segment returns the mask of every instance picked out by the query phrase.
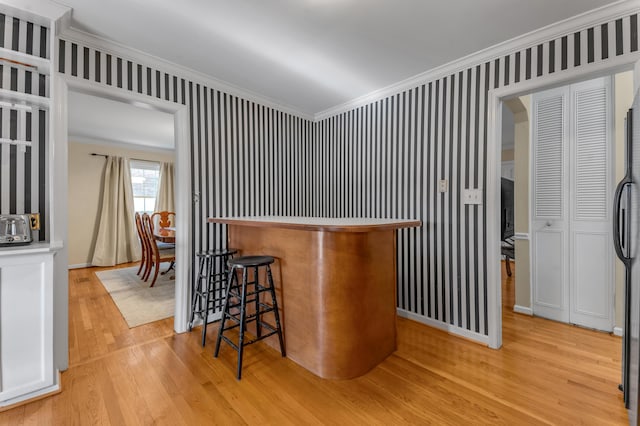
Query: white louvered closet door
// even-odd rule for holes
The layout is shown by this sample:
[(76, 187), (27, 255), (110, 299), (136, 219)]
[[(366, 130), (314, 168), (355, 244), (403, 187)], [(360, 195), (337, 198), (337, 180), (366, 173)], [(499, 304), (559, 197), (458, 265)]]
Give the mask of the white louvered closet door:
[(611, 132), (610, 77), (573, 85), (571, 91), (574, 105), (572, 134), (571, 165), (573, 172), (570, 228), (571, 232), (570, 251), (571, 270), (570, 275), (570, 322), (591, 328), (612, 332), (614, 315), (614, 266), (612, 238), (612, 220), (613, 156)]
[(533, 284), (532, 305), (534, 314), (556, 320), (608, 331), (613, 329), (613, 253), (611, 234), (612, 229), (610, 208), (613, 183), (613, 145), (611, 134), (610, 78), (602, 78), (537, 94), (532, 97), (532, 280)]
[(568, 209), (567, 160), (569, 132), (567, 124), (569, 95), (568, 89), (562, 88), (539, 93), (532, 96), (532, 210), (531, 214), (532, 270), (533, 291), (532, 298), (533, 311), (536, 315), (564, 322), (569, 322), (568, 249), (568, 226), (567, 213)]

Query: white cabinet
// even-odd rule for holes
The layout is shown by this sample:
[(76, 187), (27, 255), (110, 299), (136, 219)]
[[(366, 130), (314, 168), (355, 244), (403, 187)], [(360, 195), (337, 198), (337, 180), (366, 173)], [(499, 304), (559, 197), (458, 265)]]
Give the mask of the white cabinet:
[(53, 253), (49, 251), (42, 253), (27, 253), (8, 254), (0, 251), (0, 407), (10, 405), (58, 390), (57, 379), (54, 374), (53, 351)]

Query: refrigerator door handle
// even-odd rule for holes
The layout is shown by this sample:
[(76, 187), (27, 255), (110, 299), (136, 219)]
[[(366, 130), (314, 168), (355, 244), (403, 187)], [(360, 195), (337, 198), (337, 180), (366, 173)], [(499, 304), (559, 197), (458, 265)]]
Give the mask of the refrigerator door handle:
[(623, 194), (624, 188), (632, 183), (631, 178), (625, 175), (625, 178), (619, 182), (616, 188), (614, 199), (613, 224), (614, 246), (616, 253), (620, 260), (628, 266), (632, 260), (631, 257), (626, 256), (623, 250), (621, 241), (620, 218), (620, 213), (621, 199)]

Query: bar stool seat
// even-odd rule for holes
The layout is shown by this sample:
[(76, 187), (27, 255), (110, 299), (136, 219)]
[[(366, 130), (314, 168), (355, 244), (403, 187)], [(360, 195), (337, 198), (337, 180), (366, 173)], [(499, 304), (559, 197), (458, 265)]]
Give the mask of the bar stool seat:
[(206, 340), (206, 333), (209, 313), (212, 311), (221, 310), (227, 285), (227, 278), (228, 274), (227, 265), (227, 261), (237, 253), (237, 249), (216, 249), (199, 252), (195, 255), (199, 258), (198, 274), (192, 288), (192, 295), (191, 316), (188, 325), (189, 332), (192, 329), (194, 320), (196, 315), (202, 319), (202, 333), (201, 344), (204, 348)]
[(275, 262), (274, 257), (268, 256), (257, 256), (244, 256), (229, 260), (228, 263), (229, 266), (242, 267), (256, 267), (269, 265)]
[[(228, 260), (229, 276), (222, 315), (214, 353), (214, 357), (218, 357), (221, 341), (223, 340), (238, 352), (237, 369), (237, 380), (241, 379), (243, 351), (246, 346), (273, 335), (278, 335), (282, 358), (286, 355), (275, 290), (270, 265), (275, 262), (272, 256), (257, 255), (259, 256), (244, 256)], [(256, 335), (254, 339), (245, 340), (246, 326), (252, 322), (256, 322)], [(237, 344), (223, 334), (234, 328), (239, 328), (239, 336)], [(272, 312), (276, 325), (269, 324), (263, 320), (263, 315)], [(259, 268), (264, 268), (266, 272), (266, 285), (260, 284), (259, 273)], [(265, 292), (271, 296), (271, 304), (266, 303), (259, 296)], [(254, 305), (254, 313), (247, 314), (247, 307), (250, 303)], [(237, 273), (242, 270), (242, 283), (238, 282)], [(253, 270), (253, 281), (249, 281), (248, 270)], [(227, 326), (227, 320), (231, 320), (234, 324)], [(263, 335), (262, 328), (266, 329), (267, 333)]]

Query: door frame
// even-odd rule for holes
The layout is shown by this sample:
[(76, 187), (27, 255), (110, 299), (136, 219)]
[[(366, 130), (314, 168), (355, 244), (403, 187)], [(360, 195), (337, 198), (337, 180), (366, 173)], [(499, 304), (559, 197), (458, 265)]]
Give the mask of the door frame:
[[(50, 191), (57, 196), (56, 205), (52, 212), (54, 225), (58, 224), (57, 235), (62, 237), (61, 244), (65, 251), (68, 240), (67, 226), (68, 208), (68, 128), (68, 91), (72, 91), (143, 107), (149, 107), (155, 110), (171, 114), (174, 120), (174, 131), (176, 166), (175, 186), (190, 189), (175, 192), (176, 222), (175, 308), (174, 321), (174, 332), (179, 333), (187, 331), (189, 311), (189, 287), (191, 268), (192, 227), (189, 219), (191, 215), (191, 183), (189, 179), (191, 149), (189, 141), (188, 108), (184, 105), (110, 87), (58, 74), (53, 81), (52, 111), (56, 114), (51, 119), (52, 136), (50, 146), (53, 160), (50, 168), (56, 170)], [(59, 269), (64, 267), (66, 275), (69, 265), (58, 265)], [(68, 300), (63, 309), (68, 312)], [(68, 347), (68, 338), (65, 346)]]
[[(614, 57), (605, 62), (601, 62), (559, 73), (545, 76), (496, 89), (490, 89), (488, 95), (488, 121), (487, 154), (486, 203), (485, 208), (486, 214), (487, 234), (486, 238), (487, 248), (486, 258), (487, 266), (488, 339), (490, 348), (497, 349), (502, 346), (502, 298), (500, 261), (500, 183), (502, 135), (501, 134), (503, 101), (509, 98), (525, 95), (537, 91), (549, 89), (594, 78), (626, 71), (633, 70), (637, 57)], [(637, 79), (634, 88), (638, 87)]]

